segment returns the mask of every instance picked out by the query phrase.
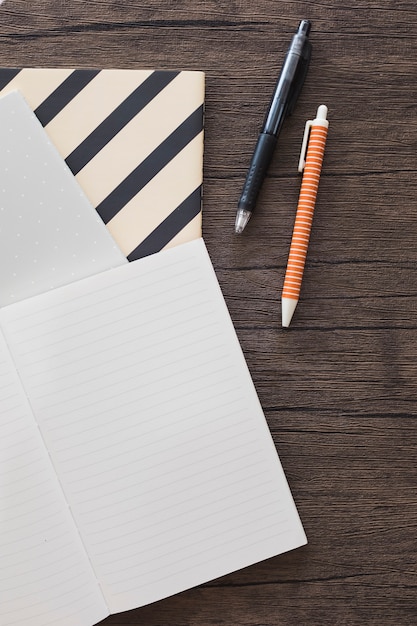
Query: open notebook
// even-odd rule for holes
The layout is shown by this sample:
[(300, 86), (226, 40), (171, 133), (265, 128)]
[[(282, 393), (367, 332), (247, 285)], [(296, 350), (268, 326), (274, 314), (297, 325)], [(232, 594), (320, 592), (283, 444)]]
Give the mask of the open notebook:
[(113, 613), (141, 606), (304, 544), (306, 539), (261, 408), (203, 241), (199, 239), (0, 309), (0, 460), (1, 530), (0, 623), (4, 626), (90, 626)]

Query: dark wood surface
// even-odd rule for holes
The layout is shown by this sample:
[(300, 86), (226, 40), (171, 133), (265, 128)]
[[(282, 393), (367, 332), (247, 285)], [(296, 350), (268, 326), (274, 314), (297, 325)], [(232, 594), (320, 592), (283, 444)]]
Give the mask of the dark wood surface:
[[(206, 116), (203, 230), (209, 250), (309, 540), (306, 547), (259, 564), (161, 602), (104, 620), (105, 626), (147, 626), (404, 625), (417, 623), (417, 445), (416, 394), (417, 372), (417, 6), (415, 1), (290, 2), (271, 0), (118, 1), (6, 0), (0, 10), (0, 63), (4, 66), (54, 66), (200, 69), (206, 71)], [(285, 124), (255, 215), (242, 237), (233, 235), (236, 206), (253, 146), (289, 40), (301, 18), (312, 19), (313, 61), (295, 113)], [(300, 183), (296, 170), (304, 124), (322, 102), (329, 106), (330, 129), (301, 299), (289, 331), (280, 328), (280, 294)]]

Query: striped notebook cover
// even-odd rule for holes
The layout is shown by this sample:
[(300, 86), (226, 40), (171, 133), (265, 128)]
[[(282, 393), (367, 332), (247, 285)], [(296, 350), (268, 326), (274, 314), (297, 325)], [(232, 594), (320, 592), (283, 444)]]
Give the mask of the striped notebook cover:
[(191, 71), (116, 70), (31, 68), (18, 69), (0, 68), (0, 96), (17, 89), (22, 93), (121, 249), (130, 261), (172, 246), (201, 237), (201, 208), (203, 139), (204, 73)]

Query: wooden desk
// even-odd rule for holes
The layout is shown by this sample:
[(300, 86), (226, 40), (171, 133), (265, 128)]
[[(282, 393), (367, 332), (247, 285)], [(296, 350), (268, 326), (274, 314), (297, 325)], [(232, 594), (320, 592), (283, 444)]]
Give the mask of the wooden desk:
[[(56, 66), (201, 69), (206, 72), (206, 131), (204, 209), (204, 235), (305, 528), (310, 545), (151, 606), (107, 619), (104, 626), (197, 626), (356, 625), (401, 626), (416, 623), (417, 458), (416, 411), (417, 355), (417, 118), (416, 1), (352, 2), (350, 7), (335, 1), (312, 3), (266, 1), (115, 1), (6, 0), (0, 11), (0, 64), (8, 66)], [(243, 237), (232, 235), (236, 206), (253, 146), (289, 40), (301, 18), (312, 19), (313, 61), (294, 116), (286, 122), (257, 210)], [(329, 107), (330, 130), (301, 298), (290, 330), (281, 330), (279, 299), (300, 184), (296, 169), (304, 124), (322, 102)]]

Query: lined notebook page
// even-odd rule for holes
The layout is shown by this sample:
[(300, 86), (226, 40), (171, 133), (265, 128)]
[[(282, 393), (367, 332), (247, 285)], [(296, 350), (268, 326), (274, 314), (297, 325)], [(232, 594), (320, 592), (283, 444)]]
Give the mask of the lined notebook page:
[(305, 537), (239, 345), (203, 241), (199, 239), (4, 309), (0, 315), (18, 368), (111, 612), (126, 610), (156, 600), (305, 543)]
[(2, 626), (89, 626), (104, 618), (108, 613), (101, 593), (60, 489), (49, 458), (21, 387), (2, 334), (0, 332), (0, 622)]

